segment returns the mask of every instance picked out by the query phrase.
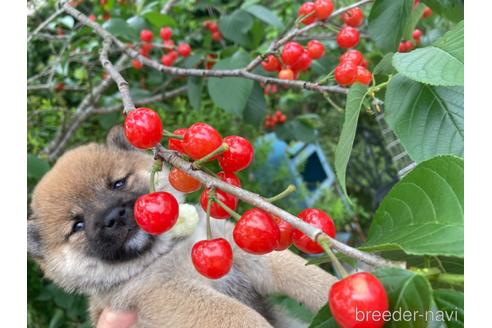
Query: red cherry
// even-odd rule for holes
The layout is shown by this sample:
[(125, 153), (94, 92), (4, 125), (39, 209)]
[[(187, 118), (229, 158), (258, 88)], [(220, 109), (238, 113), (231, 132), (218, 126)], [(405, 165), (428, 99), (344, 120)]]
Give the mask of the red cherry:
[(170, 40), (172, 36), (173, 33), (171, 28), (167, 27), (162, 27), (160, 30), (160, 35), (163, 40)]
[(216, 239), (199, 241), (193, 246), (191, 256), (193, 265), (198, 272), (209, 279), (217, 279), (226, 275), (231, 270), (233, 263), (233, 253), (232, 248), (228, 241), (222, 238), (218, 238)]
[(166, 53), (167, 52), (173, 51), (175, 44), (173, 40), (165, 40), (163, 43), (163, 49)]
[(284, 69), (279, 72), (278, 77), (279, 79), (288, 80), (293, 80), (294, 78), (294, 72), (290, 69)]
[(414, 47), (414, 44), (410, 41), (405, 41), (405, 46), (407, 50), (407, 51), (411, 51)]
[(65, 87), (65, 84), (62, 82), (58, 83), (55, 87), (55, 90), (58, 91), (63, 91)]
[(89, 19), (89, 20), (94, 22), (96, 20), (96, 16), (93, 14), (92, 14), (88, 17)]
[(205, 28), (209, 29), (209, 31), (213, 33), (214, 32), (218, 31), (218, 27), (216, 23), (217, 22), (211, 21), (205, 21), (203, 24)]
[(171, 50), (168, 54), (173, 60), (174, 61), (178, 59), (179, 55), (177, 51), (172, 50), (172, 52)]
[[(238, 201), (237, 197), (231, 195), (226, 193), (219, 189), (217, 189), (216, 192), (217, 198), (226, 204), (230, 208), (234, 210), (237, 208)], [(226, 172), (222, 172), (217, 173), (217, 177), (223, 181), (229, 184), (233, 185), (237, 187), (242, 187), (239, 179), (234, 173)], [(220, 219), (226, 219), (230, 217), (230, 216), (221, 206), (214, 202), (212, 202), (210, 214), (213, 218)], [(204, 211), (208, 210), (207, 209), (208, 197), (208, 193), (209, 189), (203, 191), (200, 198), (200, 203)]]
[(191, 47), (186, 43), (182, 43), (178, 46), (177, 51), (182, 57), (188, 57), (191, 53)]
[(433, 12), (431, 8), (427, 7), (425, 7), (422, 15), (423, 18), (426, 18), (432, 15)]
[(340, 64), (335, 68), (334, 75), (335, 79), (339, 85), (346, 86), (353, 84), (356, 80), (357, 76), (357, 66), (352, 62), (344, 62)]
[(149, 57), (149, 50), (145, 49), (147, 48), (142, 47), (140, 50), (140, 54), (145, 57)]
[(349, 26), (355, 27), (361, 25), (364, 19), (364, 15), (362, 10), (358, 7), (357, 7), (350, 9), (342, 14), (341, 17), (345, 24)]
[(143, 29), (140, 34), (140, 37), (141, 41), (146, 42), (151, 42), (153, 38), (153, 34), (151, 30), (145, 29)]
[(153, 47), (153, 44), (149, 42), (144, 42), (142, 45), (142, 50), (147, 54), (149, 54)]
[(106, 21), (110, 19), (111, 17), (110, 13), (108, 12), (104, 12), (102, 18), (105, 22)]
[(400, 42), (398, 50), (398, 52), (403, 53), (408, 51), (406, 45), (406, 43), (404, 42)]
[[(182, 143), (183, 141), (179, 139), (169, 138), (168, 141), (168, 149), (171, 150), (175, 150), (181, 153), (185, 153), (183, 147)], [(173, 134), (178, 135), (182, 135), (183, 137), (187, 130), (186, 128), (179, 128), (174, 131)]]
[(307, 50), (309, 54), (312, 59), (317, 59), (321, 58), (324, 54), (325, 52), (325, 48), (323, 44), (317, 40), (312, 40), (308, 42), (307, 46)]
[(160, 142), (162, 138), (163, 132), (162, 121), (157, 113), (151, 109), (142, 107), (131, 111), (127, 115), (125, 119), (124, 126), (125, 134), (128, 141), (134, 146), (138, 148), (145, 149), (151, 148)]
[(342, 48), (350, 48), (356, 46), (359, 42), (359, 32), (357, 29), (350, 26), (344, 26), (339, 32), (336, 38), (337, 44)]
[[(330, 216), (324, 212), (318, 209), (312, 208), (308, 208), (299, 213), (298, 217), (304, 221), (320, 229), (334, 239), (336, 232), (334, 223)], [(323, 249), (314, 241), (307, 236), (302, 232), (300, 230), (294, 229), (292, 236), (293, 241), (294, 245), (302, 251), (306, 253), (315, 254), (323, 252)]]
[(179, 206), (177, 201), (172, 194), (165, 192), (153, 192), (155, 193), (146, 194), (139, 197), (135, 203), (134, 208), (134, 212), (135, 220), (140, 227), (146, 232), (152, 234), (161, 234), (167, 231), (173, 227), (177, 220), (179, 215)]
[(358, 66), (357, 69), (357, 79), (356, 77), (357, 82), (361, 83), (362, 84), (368, 85), (371, 83), (372, 79), (372, 73), (366, 68), (362, 66)]
[(334, 7), (334, 6), (331, 0), (316, 0), (314, 3), (315, 7), (316, 15), (319, 20), (324, 20), (328, 18), (332, 14)]
[(201, 182), (192, 177), (184, 172), (174, 167), (169, 174), (168, 177), (169, 182), (173, 188), (181, 192), (188, 193), (193, 192), (199, 190), (201, 186)]
[(281, 118), (278, 118), (278, 122), (283, 124), (284, 123), (285, 123), (287, 117), (283, 114), (279, 117)]
[(359, 65), (362, 61), (363, 60), (363, 56), (361, 52), (357, 50), (353, 49), (350, 49), (340, 56), (339, 60), (340, 64), (347, 62), (351, 62), (355, 65)]
[(174, 64), (174, 60), (173, 56), (172, 56), (168, 54), (164, 54), (161, 58), (161, 61), (162, 65), (167, 66), (172, 66)]
[[(236, 210), (238, 202), (238, 200), (236, 197), (226, 193), (219, 189), (216, 189), (216, 197), (226, 205), (233, 210)], [(225, 211), (218, 203), (212, 202), (210, 210), (210, 214), (213, 218), (218, 219), (226, 219), (230, 218), (230, 214)], [(209, 189), (205, 189), (202, 193), (200, 197), (200, 203), (204, 211), (208, 210), (207, 209), (208, 199), (208, 193)]]
[(233, 237), (237, 245), (246, 252), (259, 255), (268, 253), (274, 250), (278, 245), (280, 237), (280, 231), (277, 225), (267, 213), (258, 208), (254, 208), (245, 212), (235, 226), (233, 232)]
[(142, 67), (142, 63), (137, 59), (133, 59), (132, 61), (132, 65), (135, 69), (140, 70)]
[(199, 122), (189, 127), (186, 132), (182, 144), (186, 154), (195, 160), (199, 159), (207, 155), (213, 151), (220, 147), (223, 141), (221, 135), (211, 126), (205, 123)]
[(363, 67), (365, 68), (368, 68), (368, 64), (367, 60), (363, 58), (360, 64), (358, 65)]
[(212, 37), (211, 35), (213, 41), (217, 41), (217, 42), (221, 40), (222, 39), (222, 35), (221, 35), (220, 31), (217, 30), (212, 33)]
[(273, 55), (269, 55), (266, 59), (262, 61), (262, 66), (265, 70), (266, 71), (270, 72), (279, 71), (281, 70), (281, 67), (280, 63), (276, 57), (276, 56)]
[(208, 54), (206, 57), (205, 61), (205, 65), (206, 69), (212, 69), (212, 68), (216, 62), (217, 55), (215, 54)]
[(254, 152), (253, 146), (251, 144), (248, 140), (242, 137), (238, 136), (228, 136), (223, 139), (223, 142), (229, 146), (229, 149), (223, 152), (218, 158), (218, 162), (220, 166), (224, 171), (229, 172), (233, 172), (240, 171), (246, 168), (251, 162), (253, 160)]
[(295, 72), (301, 72), (307, 70), (310, 66), (312, 62), (312, 59), (307, 50), (304, 50), (297, 61), (297, 62), (292, 65), (291, 64), (291, 69)]
[[(372, 313), (385, 313), (389, 308), (388, 297), (385, 289), (382, 283), (373, 275), (367, 272), (358, 272), (347, 277), (337, 282), (332, 285), (328, 296), (330, 309), (335, 320), (343, 328), (381, 328), (385, 323), (382, 316), (378, 317), (367, 314)], [(362, 313), (366, 315), (356, 315)]]
[(279, 228), (280, 236), (278, 245), (273, 250), (280, 251), (287, 249), (292, 243), (292, 236), (293, 228), (290, 224), (276, 216), (271, 215), (271, 217), (278, 227)]
[(284, 64), (287, 65), (292, 65), (296, 63), (299, 59), (299, 57), (303, 54), (304, 50), (304, 48), (299, 44), (295, 42), (289, 42), (287, 43), (286, 43), (282, 51), (281, 57)]
[(310, 15), (300, 21), (305, 25), (308, 25), (313, 23), (317, 18), (315, 10), (315, 6), (313, 2), (308, 1), (308, 2), (303, 3), (300, 7), (298, 11), (298, 17), (302, 17), (308, 15)]
[(415, 40), (420, 40), (420, 39), (422, 35), (422, 31), (418, 29), (415, 29), (412, 34), (412, 38)]

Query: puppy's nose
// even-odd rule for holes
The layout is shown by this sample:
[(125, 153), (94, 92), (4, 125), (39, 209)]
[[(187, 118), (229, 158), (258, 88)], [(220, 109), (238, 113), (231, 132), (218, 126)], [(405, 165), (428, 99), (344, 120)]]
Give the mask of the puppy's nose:
[(129, 209), (125, 207), (118, 207), (114, 208), (105, 216), (104, 221), (104, 227), (110, 229), (120, 226), (125, 225), (127, 225), (128, 221), (129, 213)]

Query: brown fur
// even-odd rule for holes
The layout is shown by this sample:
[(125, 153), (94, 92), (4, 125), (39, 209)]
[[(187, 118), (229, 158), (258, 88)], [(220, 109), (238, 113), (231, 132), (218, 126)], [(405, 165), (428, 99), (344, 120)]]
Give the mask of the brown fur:
[[(221, 236), (230, 241), (234, 249), (234, 268), (226, 277), (218, 280), (209, 280), (201, 276), (194, 270), (190, 257), (191, 248), (195, 242), (206, 238), (203, 211), (199, 208), (200, 224), (192, 235), (184, 239), (175, 239), (165, 234), (160, 236), (149, 251), (134, 259), (125, 262), (107, 263), (86, 254), (87, 242), (84, 232), (69, 236), (73, 222), (69, 219), (89, 203), (105, 206), (96, 195), (107, 187), (108, 178), (113, 180), (132, 172), (126, 188), (141, 188), (148, 183), (148, 172), (152, 164), (151, 156), (127, 148), (121, 142), (121, 133), (112, 132), (109, 137), (108, 146), (91, 144), (67, 152), (46, 175), (35, 189), (32, 202), (33, 219), (28, 221), (29, 248), (48, 277), (67, 290), (81, 292), (90, 296), (90, 313), (95, 322), (104, 307), (122, 310), (133, 309), (139, 313), (138, 327), (269, 327), (282, 325), (279, 320), (262, 316), (261, 298), (273, 293), (283, 293), (297, 299), (313, 311), (317, 311), (326, 301), (328, 288), (336, 279), (316, 266), (305, 266), (305, 260), (289, 251), (276, 252), (263, 256), (254, 256), (239, 249), (232, 239), (232, 224), (222, 220), (213, 220), (213, 236)], [(164, 170), (161, 189), (174, 193), (181, 203), (182, 195), (171, 188), (166, 182), (167, 171)]]

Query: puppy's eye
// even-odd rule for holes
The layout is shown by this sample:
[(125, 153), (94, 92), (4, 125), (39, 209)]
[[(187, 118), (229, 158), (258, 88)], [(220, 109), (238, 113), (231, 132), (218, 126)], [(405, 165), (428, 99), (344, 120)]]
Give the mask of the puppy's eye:
[(84, 230), (85, 226), (85, 223), (82, 217), (78, 216), (74, 218), (74, 222), (72, 228), (72, 233), (76, 233), (80, 231)]
[(111, 189), (114, 190), (119, 190), (125, 187), (127, 178), (126, 177), (122, 179), (116, 181), (111, 184)]

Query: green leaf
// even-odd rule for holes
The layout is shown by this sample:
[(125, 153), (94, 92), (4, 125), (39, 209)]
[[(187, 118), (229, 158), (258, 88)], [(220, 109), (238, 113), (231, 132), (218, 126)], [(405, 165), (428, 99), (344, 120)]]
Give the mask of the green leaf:
[(386, 52), (396, 51), (399, 44), (412, 9), (413, 0), (376, 0), (373, 6), (372, 6), (368, 20), (369, 24), (368, 29), (369, 35), (375, 42), (377, 47), (383, 51)]
[(134, 39), (138, 38), (136, 31), (132, 28), (130, 26), (125, 20), (118, 18), (112, 18), (105, 22), (102, 26), (105, 29), (112, 34), (117, 37), (122, 37), (128, 39)]
[(423, 2), (429, 6), (432, 10), (450, 20), (454, 22), (458, 22), (464, 19), (464, 0), (423, 0)]
[(138, 33), (142, 30), (148, 28), (149, 28), (149, 26), (145, 19), (143, 17), (139, 16), (134, 16), (127, 19), (127, 21), (128, 25), (132, 28)]
[(255, 82), (251, 93), (246, 106), (243, 113), (243, 118), (245, 122), (250, 124), (254, 126), (259, 126), (263, 123), (266, 113), (266, 103), (264, 95), (263, 90), (258, 82)]
[(238, 44), (244, 46), (248, 46), (250, 43), (250, 38), (248, 33), (251, 29), (253, 25), (253, 18), (249, 13), (244, 10), (239, 9), (235, 11), (230, 15), (224, 15), (220, 17), (219, 23), (219, 27), (222, 34), (225, 38)]
[[(225, 78), (210, 78), (208, 81), (208, 91), (213, 102), (219, 107), (232, 114), (242, 117), (244, 109), (250, 96), (253, 86), (253, 81), (237, 77), (227, 77)], [(215, 70), (224, 70), (242, 68), (250, 61), (249, 55), (243, 52), (238, 52), (231, 57), (222, 60), (216, 63), (213, 68)]]
[(314, 314), (301, 303), (296, 300), (285, 295), (277, 294), (272, 295), (268, 296), (268, 302), (274, 304), (280, 307), (291, 316), (305, 322), (309, 322), (314, 318)]
[(378, 64), (374, 67), (373, 74), (376, 75), (380, 74), (384, 75), (388, 75), (392, 74), (396, 71), (395, 70), (392, 64), (392, 60), (394, 53), (390, 52), (383, 56), (383, 57)]
[(313, 142), (317, 140), (317, 131), (308, 124), (296, 119), (290, 119), (285, 123), (275, 128), (275, 132), (279, 138), (288, 141), (292, 140), (301, 141), (307, 143)]
[(50, 165), (47, 161), (36, 156), (28, 153), (27, 158), (27, 175), (29, 178), (33, 178), (38, 180), (50, 169)]
[(325, 304), (319, 311), (315, 316), (311, 323), (310, 322), (309, 328), (339, 328), (339, 327), (332, 315), (328, 304)]
[(376, 212), (368, 234), (367, 241), (363, 249), (370, 251), (394, 250), (401, 249), (407, 254), (418, 255), (437, 255), (463, 257), (464, 253), (464, 179), (464, 163), (462, 159), (452, 156), (440, 156), (421, 163), (393, 187), (383, 200)]
[(200, 107), (201, 99), (201, 95), (203, 87), (203, 79), (196, 77), (188, 77), (187, 84), (187, 93), (188, 99), (192, 107), (197, 111)]
[(405, 40), (412, 40), (412, 34), (421, 18), (424, 10), (426, 6), (424, 4), (420, 3), (414, 8), (413, 8), (405, 26), (402, 37)]
[(447, 154), (452, 154), (463, 157), (464, 147), (464, 92), (463, 87), (436, 87), (418, 83), (398, 74), (390, 81), (385, 98), (385, 120), (394, 131), (413, 160), (420, 162), (438, 155)]
[(148, 22), (157, 28), (160, 28), (164, 26), (175, 27), (177, 26), (176, 22), (171, 16), (154, 11), (150, 11), (152, 12), (148, 12), (143, 15)]
[(264, 22), (280, 29), (283, 29), (284, 25), (283, 24), (279, 17), (273, 12), (267, 8), (261, 5), (259, 5), (255, 4), (243, 9), (245, 10)]
[(445, 321), (448, 328), (460, 328), (464, 327), (464, 293), (450, 289), (440, 289), (434, 291), (434, 300), (438, 309), (438, 310), (442, 311), (443, 315), (441, 322)]
[[(400, 328), (414, 328), (419, 327), (426, 328), (427, 324), (425, 316), (426, 311), (430, 311), (432, 303), (432, 289), (426, 278), (415, 273), (401, 269), (393, 268), (387, 268), (383, 269), (379, 269), (373, 273), (381, 282), (384, 286), (388, 296), (392, 318), (393, 320), (385, 324), (385, 327)], [(404, 312), (412, 314), (411, 320), (404, 320)], [(413, 316), (414, 312), (417, 315)]]
[(417, 49), (408, 53), (397, 53), (393, 58), (393, 65), (400, 73), (413, 80), (431, 85), (454, 86), (464, 85), (464, 25), (462, 21), (436, 41), (433, 45), (426, 47)]
[(346, 186), (346, 170), (352, 149), (356, 131), (359, 115), (363, 101), (366, 95), (367, 87), (360, 84), (354, 84), (349, 90), (346, 103), (344, 123), (343, 124), (342, 129), (335, 153), (335, 170), (341, 187), (345, 195), (347, 195)]

